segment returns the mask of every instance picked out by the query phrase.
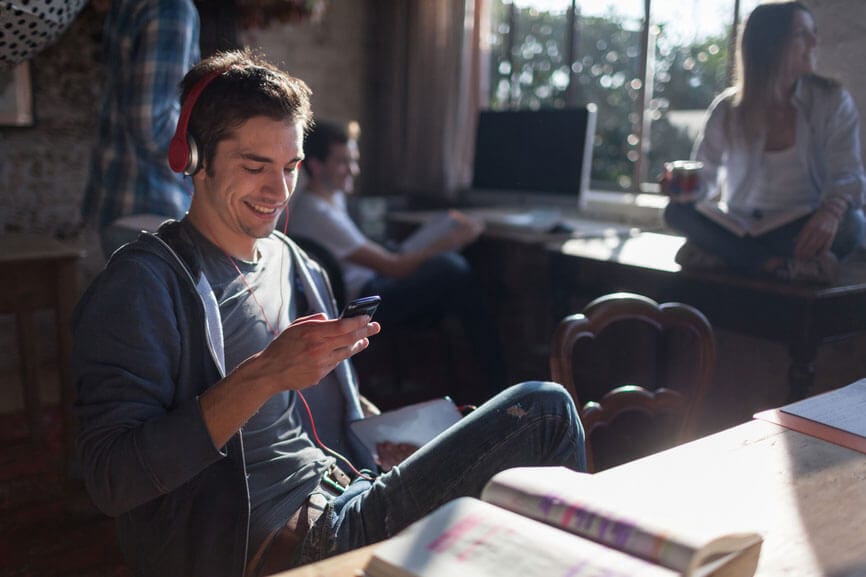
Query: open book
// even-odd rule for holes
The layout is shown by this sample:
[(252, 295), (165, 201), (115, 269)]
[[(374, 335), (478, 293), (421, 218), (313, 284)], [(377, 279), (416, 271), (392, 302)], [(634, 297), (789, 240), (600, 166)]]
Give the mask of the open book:
[(798, 401), (789, 404), (777, 409), (773, 409), (756, 414), (755, 417), (775, 423), (796, 431), (861, 452), (866, 454), (866, 383), (866, 379), (862, 379), (848, 385)]
[(758, 236), (792, 222), (812, 212), (815, 209), (807, 205), (801, 205), (778, 211), (740, 211), (728, 207), (725, 203), (708, 200), (702, 200), (695, 205), (696, 210), (733, 233), (740, 237), (748, 236)]
[(430, 218), (422, 225), (413, 231), (412, 234), (400, 243), (399, 251), (405, 253), (423, 249), (449, 234), (459, 225), (459, 221), (454, 216), (451, 211), (447, 211), (435, 215)]
[(400, 252), (410, 252), (426, 248), (452, 233), (457, 228), (475, 219), (465, 213), (454, 210), (449, 210), (433, 216), (416, 229), (405, 239), (400, 244)]
[(703, 519), (686, 528), (665, 523), (665, 515), (648, 517), (618, 505), (618, 495), (605, 491), (601, 480), (560, 467), (510, 468), (492, 478), (484, 490), (480, 500), (466, 497), (448, 503), (376, 548), (364, 573), (372, 577), (442, 577), (454, 575), (470, 575), (482, 577), (568, 577), (634, 576), (665, 577), (682, 576), (751, 577), (756, 570), (762, 539), (756, 532), (716, 532), (712, 530), (713, 518)]
[(349, 426), (352, 431), (372, 454), (376, 454), (376, 444), (383, 442), (406, 443), (421, 447), (447, 428), (460, 420), (462, 416), (458, 408), (450, 398), (445, 397), (406, 406), (350, 422)]

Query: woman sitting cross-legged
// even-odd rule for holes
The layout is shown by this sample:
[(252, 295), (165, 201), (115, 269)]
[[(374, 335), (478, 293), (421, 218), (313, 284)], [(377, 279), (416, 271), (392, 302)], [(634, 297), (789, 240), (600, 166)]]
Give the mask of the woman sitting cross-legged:
[[(817, 29), (809, 9), (798, 0), (763, 4), (756, 7), (747, 20), (740, 44), (740, 76), (738, 85), (722, 94), (710, 107), (703, 133), (695, 148), (694, 159), (703, 163), (699, 186), (691, 197), (672, 196), (664, 216), (668, 224), (688, 237), (676, 260), (685, 267), (724, 267), (750, 274), (765, 274), (793, 281), (835, 283), (838, 277), (838, 262), (862, 242), (864, 232), (863, 195), (866, 184), (860, 150), (858, 113), (850, 94), (836, 81), (816, 74)], [(717, 197), (732, 210), (748, 214), (772, 216), (792, 207), (804, 207), (807, 214), (762, 234), (738, 236), (698, 211), (696, 201)], [(662, 189), (671, 195), (673, 182), (669, 172), (662, 179)]]

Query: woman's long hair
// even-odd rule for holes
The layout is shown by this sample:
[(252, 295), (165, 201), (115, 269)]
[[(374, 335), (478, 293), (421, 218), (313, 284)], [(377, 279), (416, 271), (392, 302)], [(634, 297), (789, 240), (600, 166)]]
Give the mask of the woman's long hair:
[(736, 119), (747, 136), (751, 139), (765, 132), (767, 111), (785, 97), (778, 91), (788, 89), (780, 85), (792, 37), (794, 17), (797, 11), (803, 11), (811, 15), (809, 8), (800, 0), (785, 0), (776, 2), (769, 2), (758, 5), (748, 17), (740, 40), (738, 68), (737, 93), (735, 100)]

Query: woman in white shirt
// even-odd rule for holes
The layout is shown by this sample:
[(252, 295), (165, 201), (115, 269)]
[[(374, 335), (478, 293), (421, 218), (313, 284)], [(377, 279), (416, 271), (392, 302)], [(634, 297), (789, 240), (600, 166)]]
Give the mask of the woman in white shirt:
[[(864, 221), (861, 209), (866, 186), (859, 142), (859, 115), (851, 96), (838, 82), (816, 74), (817, 31), (810, 10), (801, 2), (796, 0), (758, 5), (747, 20), (740, 46), (740, 76), (738, 85), (719, 96), (710, 107), (703, 134), (696, 144), (694, 159), (703, 162), (700, 187), (689, 198), (672, 197), (664, 216), (670, 226), (684, 233), (688, 240), (676, 259), (684, 266), (723, 266), (753, 274), (769, 274), (784, 279), (828, 283), (837, 281), (838, 261), (863, 241)], [(807, 206), (811, 211), (807, 215), (760, 235), (739, 237), (695, 210), (695, 200), (714, 197), (726, 203), (730, 209), (755, 215), (771, 215), (796, 206)], [(662, 188), (670, 193), (670, 174), (662, 179)]]

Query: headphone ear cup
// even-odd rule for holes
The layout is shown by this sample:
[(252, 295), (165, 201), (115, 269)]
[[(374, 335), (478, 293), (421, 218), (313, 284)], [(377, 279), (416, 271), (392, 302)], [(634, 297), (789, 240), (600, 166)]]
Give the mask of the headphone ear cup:
[(183, 173), (188, 176), (194, 175), (200, 169), (200, 157), (197, 143), (194, 137), (188, 134), (187, 137), (187, 144), (188, 158)]
[(197, 172), (199, 168), (199, 156), (197, 143), (191, 135), (187, 135), (185, 140), (177, 136), (173, 137), (169, 144), (168, 157), (170, 167), (175, 172), (182, 173), (190, 177)]
[(176, 173), (186, 172), (190, 157), (190, 152), (184, 135), (175, 134), (170, 142), (168, 152), (168, 159), (170, 168)]
[(224, 72), (224, 69), (218, 69), (210, 73), (192, 88), (182, 105), (175, 133), (170, 142), (168, 152), (169, 165), (173, 171), (187, 175), (193, 175), (199, 168), (199, 158), (197, 144), (187, 130), (190, 116), (197, 99), (210, 82)]

